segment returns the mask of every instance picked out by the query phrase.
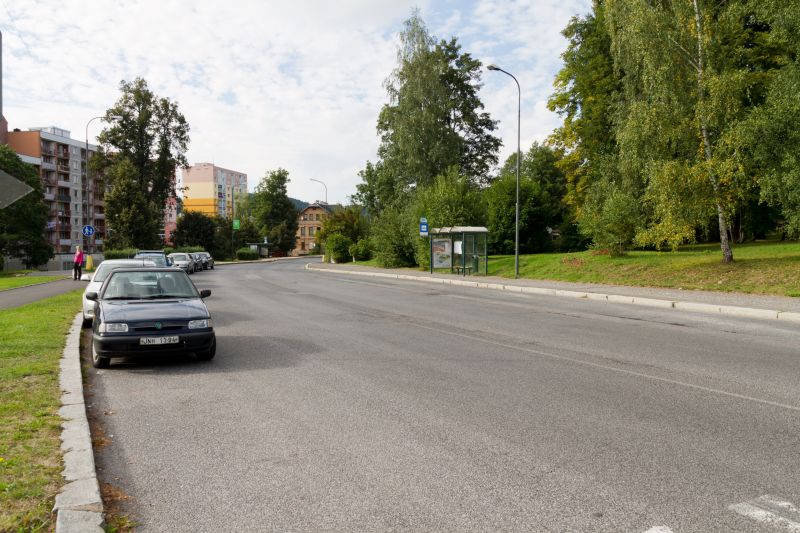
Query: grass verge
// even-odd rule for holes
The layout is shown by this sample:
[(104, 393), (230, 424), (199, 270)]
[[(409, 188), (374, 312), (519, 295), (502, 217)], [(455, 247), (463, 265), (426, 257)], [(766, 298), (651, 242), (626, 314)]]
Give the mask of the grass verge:
[(63, 276), (36, 276), (18, 275), (14, 276), (4, 275), (0, 275), (0, 291), (20, 287), (39, 284), (66, 278)]
[[(560, 254), (540, 254), (520, 256), (520, 277), (561, 281), (706, 290), (800, 297), (800, 243), (762, 243), (738, 244), (733, 250), (735, 261), (731, 264), (722, 264), (719, 245), (705, 245), (689, 246), (673, 252), (633, 251), (622, 257), (613, 257), (587, 252)], [(494, 256), (489, 258), (489, 275), (514, 277), (514, 256)]]
[(59, 362), (70, 326), (80, 307), (82, 289), (11, 309), (0, 310), (0, 532), (44, 531), (52, 529), (51, 512), (55, 496), (61, 486), (60, 417)]

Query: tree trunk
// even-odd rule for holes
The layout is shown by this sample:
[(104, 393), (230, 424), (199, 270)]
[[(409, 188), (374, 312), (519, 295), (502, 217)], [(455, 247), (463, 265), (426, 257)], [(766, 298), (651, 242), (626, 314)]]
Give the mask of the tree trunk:
[[(717, 212), (720, 237), (720, 244), (724, 263), (729, 263), (733, 261), (733, 256), (730, 244), (728, 227), (721, 201), (719, 190), (719, 185), (713, 171), (709, 171), (709, 178), (714, 194)], [(698, 4), (698, 0), (693, 0), (697, 37), (697, 48), (698, 52), (697, 71), (699, 98), (699, 104), (703, 104), (704, 96), (703, 78), (704, 74), (704, 55), (702, 39), (702, 25), (700, 12)], [(701, 128), (701, 132), (704, 146), (705, 156), (708, 163), (712, 162), (712, 150), (705, 116), (700, 116)]]

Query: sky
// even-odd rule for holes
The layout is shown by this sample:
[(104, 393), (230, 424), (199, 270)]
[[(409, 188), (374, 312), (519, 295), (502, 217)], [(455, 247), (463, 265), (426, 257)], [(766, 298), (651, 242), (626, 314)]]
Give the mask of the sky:
[[(156, 94), (177, 101), (192, 130), (187, 156), (190, 163), (208, 162), (246, 173), (251, 192), (268, 171), (281, 167), (290, 171), (289, 195), (306, 201), (325, 200), (324, 188), (311, 177), (327, 184), (329, 203), (348, 203), (367, 160), (375, 161), (379, 140), (375, 129), (378, 113), (387, 100), (383, 84), (396, 65), (398, 33), (414, 8), (418, 8), (432, 35), (439, 39), (457, 37), (463, 50), (487, 65), (494, 63), (517, 76), (522, 88), (521, 149), (546, 138), (561, 121), (545, 107), (567, 43), (560, 33), (572, 16), (589, 12), (591, 0), (280, 0), (129, 0), (117, 8), (107, 0), (0, 0), (0, 29), (3, 33), (3, 112), (11, 128), (58, 126), (71, 131), (73, 138), (84, 140), (87, 120), (104, 113), (119, 98), (119, 81), (144, 77)], [(502, 139), (501, 162), (516, 150), (516, 84), (505, 74), (483, 70), (480, 95), (486, 109), (499, 124), (496, 134)], [(104, 124), (95, 120), (88, 129), (91, 143)]]

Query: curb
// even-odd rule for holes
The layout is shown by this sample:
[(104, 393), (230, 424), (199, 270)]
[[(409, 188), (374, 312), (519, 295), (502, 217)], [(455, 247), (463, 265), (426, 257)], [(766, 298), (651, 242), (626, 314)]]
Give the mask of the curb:
[(454, 279), (374, 272), (318, 268), (312, 267), (312, 263), (306, 263), (305, 269), (320, 272), (325, 272), (413, 281), (496, 290), (501, 290), (520, 293), (573, 298), (643, 306), (670, 309), (709, 314), (720, 314), (730, 316), (759, 319), (777, 320), (787, 322), (800, 323), (800, 312), (753, 308), (672, 300), (667, 300), (654, 298), (567, 290), (506, 284), (491, 283)]
[(96, 473), (91, 439), (83, 393), (83, 386), (80, 359), (80, 337), (82, 326), (82, 313), (78, 313), (75, 318), (71, 327), (60, 363), (60, 387), (62, 391), (60, 414), (62, 418), (61, 449), (64, 455), (64, 469), (62, 474), (67, 482), (56, 497), (54, 511), (57, 515), (55, 533), (76, 533), (103, 532), (103, 506)]
[(280, 261), (289, 260), (308, 259), (308, 256), (289, 256), (285, 257), (279, 257), (260, 259), (256, 260), (238, 261), (225, 261), (215, 262), (215, 265), (223, 265), (245, 264), (264, 263), (268, 263)]

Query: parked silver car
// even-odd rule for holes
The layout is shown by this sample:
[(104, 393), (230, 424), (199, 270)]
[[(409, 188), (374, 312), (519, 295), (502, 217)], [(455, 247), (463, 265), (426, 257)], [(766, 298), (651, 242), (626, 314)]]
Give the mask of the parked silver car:
[(182, 269), (189, 274), (196, 272), (195, 263), (187, 253), (172, 253), (167, 256), (172, 262), (174, 266)]

